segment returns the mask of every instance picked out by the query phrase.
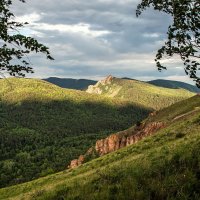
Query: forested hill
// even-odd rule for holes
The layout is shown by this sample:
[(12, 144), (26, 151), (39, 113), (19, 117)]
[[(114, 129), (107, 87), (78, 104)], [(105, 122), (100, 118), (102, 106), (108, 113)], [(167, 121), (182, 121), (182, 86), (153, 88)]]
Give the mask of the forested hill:
[(0, 166), (0, 187), (23, 182), (55, 172), (66, 169), (71, 160), (87, 150), (95, 141), (112, 133), (127, 128), (136, 122), (145, 118), (152, 109), (143, 106), (143, 105), (125, 101), (103, 97), (76, 90), (63, 89), (57, 86), (41, 80), (31, 79), (23, 79), (12, 78), (0, 80)]
[[(64, 89), (42, 80), (9, 78), (0, 80), (0, 152), (0, 187), (2, 187), (31, 180), (51, 173), (66, 169), (71, 160), (83, 153), (99, 139), (104, 138), (112, 133), (123, 130), (140, 121), (146, 117), (152, 111), (154, 107), (144, 101), (132, 101), (133, 97), (137, 99), (137, 94), (132, 93), (130, 99), (111, 98), (101, 95), (93, 94), (89, 94), (83, 91)], [(177, 94), (168, 92), (164, 100), (159, 102), (155, 101), (154, 93), (148, 93), (148, 98), (160, 107), (164, 107), (175, 102), (193, 95), (193, 93), (177, 90)], [(147, 94), (143, 92), (144, 100), (147, 100)]]
[(193, 93), (187, 90), (183, 89), (172, 89), (161, 87), (155, 86), (151, 84), (141, 81), (126, 79), (122, 79), (111, 76), (109, 76), (103, 80), (99, 81), (97, 84), (89, 86), (87, 90), (88, 93), (93, 94), (97, 94), (102, 95), (108, 97), (122, 99), (131, 101), (136, 103), (140, 103), (144, 105), (152, 108), (157, 110), (170, 105), (176, 102), (190, 97), (195, 95), (195, 93)]
[(97, 83), (97, 81), (84, 79), (79, 79), (65, 78), (49, 77), (51, 78), (43, 79), (44, 80), (48, 82), (52, 83), (59, 86), (63, 88), (74, 89), (81, 90), (85, 90), (87, 89), (89, 85), (93, 85)]
[[(148, 123), (163, 123), (164, 127), (159, 130), (152, 135), (139, 141), (135, 144), (128, 146), (117, 151), (88, 162), (77, 168), (68, 170), (33, 181), (23, 184), (3, 189), (0, 189), (0, 199), (5, 200), (19, 200), (23, 199), (30, 200), (47, 200), (64, 199), (62, 200), (77, 199), (82, 200), (91, 199), (102, 200), (115, 199), (119, 200), (124, 199), (133, 199), (142, 200), (153, 199), (157, 200), (164, 199), (187, 199), (196, 200), (200, 199), (199, 181), (200, 177), (199, 163), (200, 159), (200, 96), (196, 96), (185, 100), (163, 110), (145, 120)], [(134, 127), (128, 131), (133, 134)]]
[(176, 89), (181, 89), (179, 88), (185, 89), (192, 92), (199, 93), (200, 93), (200, 89), (196, 86), (186, 83), (178, 81), (168, 80), (158, 79), (156, 80), (148, 81), (148, 83), (153, 84), (153, 85), (162, 87)]

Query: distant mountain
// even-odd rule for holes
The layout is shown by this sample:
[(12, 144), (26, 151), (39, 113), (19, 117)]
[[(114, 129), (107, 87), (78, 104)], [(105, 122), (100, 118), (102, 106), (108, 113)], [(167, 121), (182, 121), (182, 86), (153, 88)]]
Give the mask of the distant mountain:
[(195, 93), (193, 93), (187, 90), (181, 88), (175, 89), (168, 88), (155, 86), (155, 85), (141, 81), (130, 79), (125, 78), (122, 79), (114, 77), (110, 75), (105, 79), (100, 81), (94, 85), (89, 86), (86, 92), (94, 94), (98, 94), (110, 97), (127, 100), (131, 101), (135, 103), (139, 103), (150, 108), (158, 110), (168, 106), (179, 101), (190, 97), (195, 95)]
[(43, 79), (44, 80), (48, 82), (52, 83), (63, 88), (74, 89), (79, 90), (83, 90), (88, 89), (86, 88), (90, 85), (93, 85), (97, 83), (97, 81), (84, 79), (79, 79), (65, 78), (49, 77), (51, 78)]
[(129, 80), (138, 80), (136, 79), (135, 79), (127, 77), (124, 77), (120, 79)]
[(175, 89), (181, 88), (184, 89), (191, 91), (191, 92), (200, 93), (200, 89), (195, 86), (192, 85), (184, 82), (176, 81), (168, 80), (159, 79), (150, 81), (147, 82), (156, 86)]
[[(80, 90), (86, 90), (90, 85), (94, 85), (98, 82), (94, 80), (85, 79), (81, 79), (65, 78), (49, 77), (51, 78), (42, 79), (48, 82), (52, 83), (60, 87), (64, 88)], [(182, 89), (180, 88), (196, 93), (200, 93), (200, 89), (195, 86), (184, 82), (168, 80), (161, 79), (157, 79), (155, 80), (147, 81), (147, 83), (152, 84), (152, 85), (166, 88), (175, 89)], [(135, 79), (129, 78), (127, 77), (123, 77), (122, 80), (127, 80), (138, 81)], [(139, 82), (144, 82), (145, 84), (145, 81), (141, 81)]]

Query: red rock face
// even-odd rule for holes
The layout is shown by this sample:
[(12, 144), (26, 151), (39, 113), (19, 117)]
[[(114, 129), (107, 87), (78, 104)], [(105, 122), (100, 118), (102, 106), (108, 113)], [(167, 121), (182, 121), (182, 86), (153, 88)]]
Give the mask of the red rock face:
[[(113, 134), (108, 137), (104, 139), (99, 140), (96, 142), (95, 149), (96, 153), (100, 156), (107, 154), (122, 148), (136, 143), (146, 137), (152, 135), (157, 131), (160, 129), (165, 127), (165, 124), (162, 122), (154, 122), (152, 123), (142, 124), (134, 129), (132, 133), (127, 134), (127, 131), (124, 131), (119, 133)], [(93, 148), (90, 148), (85, 155), (81, 155), (78, 159), (72, 160), (70, 166), (69, 164), (69, 168), (74, 168), (84, 163), (85, 157), (87, 155), (88, 155), (92, 154), (93, 150)]]
[(135, 129), (135, 131), (133, 131), (133, 135), (130, 136), (126, 136), (122, 134), (114, 134), (110, 136), (105, 139), (99, 140), (96, 142), (95, 149), (97, 153), (101, 156), (117, 150), (124, 147), (137, 143), (137, 142), (146, 137), (153, 134), (154, 133), (158, 130), (164, 127), (164, 123), (160, 122), (155, 122), (145, 125), (147, 126), (141, 125), (141, 127)]
[(112, 134), (114, 135), (111, 135), (105, 139), (99, 140), (96, 142), (95, 148), (96, 152), (98, 152), (99, 155), (103, 155), (107, 153), (104, 152), (111, 152), (115, 151), (120, 148), (120, 146), (121, 138), (116, 134)]
[(74, 159), (74, 161), (73, 159), (68, 167), (69, 168), (76, 168), (78, 165), (78, 159)]
[(69, 166), (67, 167), (70, 168), (75, 168), (79, 166), (84, 163), (85, 157), (82, 155), (80, 155), (78, 159), (76, 159), (72, 160)]
[[(130, 140), (130, 144), (133, 144), (148, 136), (152, 135), (160, 129), (165, 127), (165, 124), (162, 122), (154, 122), (152, 123), (151, 123), (146, 126), (141, 130), (136, 133), (136, 134), (129, 137), (128, 137)], [(127, 145), (129, 145), (128, 143)]]

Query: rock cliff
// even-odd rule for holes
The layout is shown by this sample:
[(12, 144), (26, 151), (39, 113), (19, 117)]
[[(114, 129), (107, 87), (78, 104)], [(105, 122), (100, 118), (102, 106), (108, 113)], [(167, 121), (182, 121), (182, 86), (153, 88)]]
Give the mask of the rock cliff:
[(140, 125), (139, 127), (135, 127), (131, 133), (124, 132), (116, 133), (118, 134), (113, 134), (108, 137), (105, 139), (99, 140), (96, 142), (95, 149), (97, 153), (101, 156), (117, 150), (119, 149), (136, 143), (145, 137), (146, 137), (153, 134), (154, 133), (158, 130), (164, 127), (164, 123), (160, 122), (154, 122), (147, 125)]
[(68, 168), (74, 168), (84, 163), (86, 157), (93, 153), (94, 150), (98, 156), (102, 156), (106, 154), (110, 153), (119, 149), (136, 143), (144, 138), (153, 134), (160, 129), (165, 127), (165, 124), (162, 122), (153, 122), (151, 123), (147, 123), (141, 124), (125, 131), (122, 131), (118, 133), (110, 135), (109, 137), (97, 141), (94, 149), (90, 148), (85, 155), (81, 155), (78, 159), (72, 160)]
[(109, 85), (113, 82), (111, 81), (115, 78), (113, 76), (109, 75), (109, 76), (102, 80), (97, 82), (95, 85), (90, 85), (86, 91), (88, 93), (98, 94), (102, 94), (101, 86)]

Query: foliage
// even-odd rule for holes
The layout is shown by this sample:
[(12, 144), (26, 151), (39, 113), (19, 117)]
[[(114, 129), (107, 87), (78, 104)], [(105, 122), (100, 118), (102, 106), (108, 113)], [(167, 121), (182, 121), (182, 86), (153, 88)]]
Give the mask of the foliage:
[[(14, 14), (10, 11), (10, 7), (12, 4), (12, 0), (1, 0), (0, 3), (0, 39), (1, 43), (0, 52), (0, 69), (3, 73), (4, 71), (8, 72), (11, 76), (15, 76), (17, 75), (21, 76), (25, 76), (25, 73), (30, 73), (34, 72), (30, 66), (30, 62), (27, 56), (29, 54), (32, 52), (36, 52), (36, 53), (40, 52), (46, 54), (47, 58), (48, 59), (52, 60), (53, 59), (50, 54), (48, 47), (47, 47), (40, 43), (35, 39), (34, 38), (25, 36), (19, 33), (19, 29), (23, 27), (23, 26), (28, 23), (21, 23), (14, 21)], [(26, 1), (22, 0), (18, 0), (24, 3)]]
[(0, 175), (0, 187), (27, 181), (55, 172), (66, 169), (70, 161), (86, 151), (89, 147), (93, 145), (97, 139), (103, 138), (114, 132), (125, 129), (137, 121), (146, 117), (151, 110), (143, 106), (126, 101), (112, 99), (95, 95), (90, 95), (81, 91), (63, 89), (54, 85), (41, 80), (27, 79), (20, 79), (12, 78), (8, 79), (0, 80)]
[(159, 0), (142, 0), (141, 4), (139, 4), (136, 13), (138, 17), (144, 9), (151, 6), (156, 10), (158, 10), (168, 14), (173, 17), (173, 23), (169, 26), (167, 34), (168, 34), (168, 40), (162, 48), (158, 50), (156, 57), (156, 62), (158, 70), (167, 69), (160, 62), (164, 55), (171, 56), (175, 54), (179, 55), (185, 66), (185, 71), (192, 79), (196, 81), (197, 86), (200, 87), (200, 77), (198, 76), (198, 72), (200, 64), (199, 60), (200, 58), (200, 4), (199, 0), (163, 0), (165, 1)]
[[(173, 121), (174, 116), (178, 115), (184, 112), (193, 111), (197, 105), (200, 106), (200, 98), (197, 96), (183, 102), (186, 107), (179, 107), (180, 103), (172, 106), (166, 109), (166, 113), (174, 113), (168, 120), (168, 126), (160, 131), (155, 135), (149, 137), (139, 142), (138, 144), (127, 147), (94, 160), (85, 164), (80, 167), (73, 170), (68, 170), (33, 181), (19, 185), (6, 188), (0, 190), (0, 199), (25, 199), (49, 200), (60, 199), (73, 200), (78, 199), (82, 200), (89, 199), (135, 199), (140, 200), (153, 199), (157, 200), (162, 199), (180, 199), (196, 200), (200, 198), (199, 182), (200, 178), (200, 151), (199, 147), (200, 143), (200, 111), (192, 114), (181, 120)], [(159, 121), (165, 120), (166, 116), (162, 113), (159, 117)], [(192, 100), (192, 105), (189, 104)]]

